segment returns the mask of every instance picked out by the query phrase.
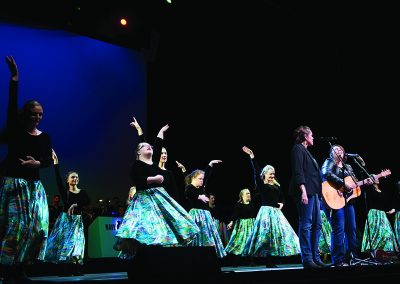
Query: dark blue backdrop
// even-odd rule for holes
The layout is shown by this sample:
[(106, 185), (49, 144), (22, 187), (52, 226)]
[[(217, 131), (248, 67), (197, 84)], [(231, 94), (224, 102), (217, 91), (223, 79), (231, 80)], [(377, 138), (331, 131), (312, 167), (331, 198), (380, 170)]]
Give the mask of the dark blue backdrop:
[[(133, 149), (137, 140), (136, 130), (130, 128), (129, 123), (133, 114), (146, 128), (147, 91), (146, 64), (141, 54), (132, 50), (62, 31), (39, 28), (33, 28), (5, 23), (0, 23), (0, 56), (13, 55), (20, 71), (19, 97), (19, 106), (29, 99), (36, 99), (42, 103), (44, 110), (44, 116), (39, 129), (49, 132), (52, 138), (53, 147), (58, 155), (63, 174), (72, 169), (78, 171), (80, 178), (80, 187), (88, 191), (93, 201), (101, 198), (117, 196), (126, 199), (130, 185), (128, 170), (133, 158)], [(4, 126), (7, 111), (9, 72), (5, 60), (0, 59), (0, 127)], [(42, 171), (42, 178), (51, 203), (52, 194), (57, 193), (53, 169), (49, 168)], [(0, 145), (0, 158), (5, 158), (6, 146)]]

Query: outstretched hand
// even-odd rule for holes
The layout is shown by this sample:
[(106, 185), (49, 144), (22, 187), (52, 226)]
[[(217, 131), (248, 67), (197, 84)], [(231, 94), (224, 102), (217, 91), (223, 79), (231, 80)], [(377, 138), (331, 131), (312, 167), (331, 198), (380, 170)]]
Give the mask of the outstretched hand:
[(160, 132), (164, 132), (169, 129), (169, 125), (168, 124), (164, 126), (160, 129)]
[(57, 156), (53, 148), (52, 150), (52, 157), (54, 165), (59, 164), (59, 161)]
[(137, 121), (135, 117), (133, 117), (133, 121), (130, 124), (131, 127), (135, 127), (137, 131), (139, 136), (142, 136), (143, 134), (142, 128), (141, 127)]
[(8, 55), (10, 56), (6, 56), (6, 62), (9, 68), (11, 75), (12, 78), (18, 79), (18, 70), (17, 65), (13, 57), (14, 56)]
[(169, 125), (168, 124), (164, 126), (160, 129), (160, 130), (157, 136), (158, 137), (162, 139), (164, 139), (164, 132), (169, 129)]
[(176, 160), (177, 167), (180, 168), (183, 173), (187, 172), (186, 171), (186, 169), (184, 165), (177, 161)]
[(252, 150), (246, 146), (243, 146), (242, 149), (246, 154), (250, 155), (251, 158), (255, 157), (254, 156), (254, 154)]
[(211, 167), (215, 164), (222, 163), (222, 160), (213, 160), (209, 162), (209, 166), (211, 166)]
[(135, 117), (133, 117), (133, 120), (130, 124), (131, 127), (135, 127), (136, 129), (140, 129), (141, 127), (137, 121)]

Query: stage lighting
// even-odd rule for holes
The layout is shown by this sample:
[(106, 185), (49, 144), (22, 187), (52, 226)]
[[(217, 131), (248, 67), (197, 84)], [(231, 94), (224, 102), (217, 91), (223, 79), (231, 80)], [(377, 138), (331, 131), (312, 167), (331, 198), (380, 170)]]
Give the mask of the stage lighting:
[(127, 26), (128, 22), (125, 18), (121, 18), (120, 20), (120, 24), (123, 26)]

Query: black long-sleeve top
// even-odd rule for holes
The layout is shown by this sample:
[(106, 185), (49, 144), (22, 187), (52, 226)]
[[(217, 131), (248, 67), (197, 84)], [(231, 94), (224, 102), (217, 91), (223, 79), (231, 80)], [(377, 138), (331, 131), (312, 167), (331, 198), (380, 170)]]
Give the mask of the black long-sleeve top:
[(152, 161), (154, 162), (150, 165), (140, 160), (136, 160), (133, 164), (130, 171), (130, 177), (133, 183), (136, 187), (136, 191), (142, 191), (148, 189), (163, 186), (157, 183), (153, 183), (147, 184), (147, 178), (151, 176), (162, 175), (161, 169), (159, 168), (158, 163), (160, 158), (161, 152), (161, 148), (158, 144), (162, 144), (163, 139), (157, 137), (154, 144)]
[[(329, 181), (327, 182), (332, 183), (333, 186), (338, 189), (345, 186), (345, 178), (349, 176), (354, 176), (354, 173), (352, 167), (348, 164), (344, 164), (344, 166), (342, 167), (338, 167), (334, 160), (331, 158), (327, 158), (324, 162), (321, 169), (321, 176), (322, 182)], [(356, 199), (350, 199), (348, 204), (354, 204), (355, 200)]]
[(162, 171), (160, 171), (164, 178), (162, 185), (164, 188), (168, 193), (174, 200), (179, 201), (179, 196), (178, 187), (177, 187), (175, 178), (174, 174), (171, 170), (165, 169), (166, 170), (160, 169)]
[(300, 185), (304, 185), (308, 196), (312, 196), (317, 194), (321, 195), (322, 186), (321, 182), (320, 171), (318, 163), (305, 146), (300, 143), (295, 143), (292, 148), (291, 153), (291, 162), (292, 176), (290, 180), (289, 189), (289, 195), (293, 197), (297, 201), (300, 199), (301, 195)]
[(245, 219), (256, 218), (257, 214), (257, 211), (253, 203), (246, 204), (238, 202), (238, 203), (235, 204), (232, 216), (231, 217), (231, 221), (235, 221), (241, 219)]
[[(168, 193), (171, 197), (178, 201), (179, 199), (179, 193), (175, 177), (172, 171), (168, 169), (160, 169), (160, 174), (164, 176), (164, 180), (162, 184), (163, 187)], [(154, 153), (159, 152), (160, 152), (160, 156), (161, 158), (162, 144), (163, 143), (159, 143), (155, 142), (154, 145)], [(143, 135), (139, 135), (140, 141), (142, 142), (146, 142), (146, 139), (144, 135), (142, 134)], [(154, 162), (156, 162), (155, 159)]]
[(210, 175), (211, 175), (212, 167), (208, 165), (205, 171), (204, 181), (203, 182), (203, 186), (199, 188), (194, 187), (191, 183), (185, 187), (185, 195), (188, 202), (188, 205), (189, 209), (198, 209), (209, 210), (210, 209), (208, 203), (204, 202), (203, 201), (198, 199), (199, 195), (205, 195), (209, 192), (206, 191), (206, 183)]
[(209, 205), (209, 210), (211, 214), (211, 216), (215, 219), (219, 220), (220, 221), (225, 221), (226, 217), (222, 208), (223, 207), (218, 206), (218, 204), (217, 203), (214, 207), (210, 207)]
[(50, 136), (47, 133), (43, 132), (39, 135), (30, 135), (23, 126), (20, 125), (18, 119), (18, 107), (17, 102), (18, 86), (18, 82), (10, 80), (9, 104), (8, 105), (7, 122), (5, 130), (2, 134), (1, 142), (8, 145), (8, 152), (6, 157), (2, 164), (2, 169), (3, 175), (16, 178), (22, 178), (28, 180), (40, 180), (39, 168), (29, 168), (21, 166), (19, 159), (25, 159), (29, 156), (32, 156), (35, 160), (40, 161), (40, 168), (50, 167), (52, 161), (51, 142)]
[(279, 208), (279, 203), (284, 203), (284, 195), (279, 186), (275, 185), (265, 184), (260, 175), (261, 171), (257, 162), (254, 157), (251, 161), (253, 169), (255, 187), (259, 194), (260, 202), (260, 206), (269, 206)]
[(67, 212), (69, 208), (70, 208), (72, 204), (76, 204), (78, 205), (74, 210), (74, 215), (81, 215), (82, 213), (82, 207), (89, 205), (90, 201), (90, 200), (86, 191), (81, 189), (79, 193), (74, 193), (70, 191), (67, 185), (63, 180), (60, 173), (59, 164), (55, 164), (57, 165), (54, 165), (55, 174), (58, 190), (60, 194), (62, 202), (63, 202), (64, 206), (63, 212)]

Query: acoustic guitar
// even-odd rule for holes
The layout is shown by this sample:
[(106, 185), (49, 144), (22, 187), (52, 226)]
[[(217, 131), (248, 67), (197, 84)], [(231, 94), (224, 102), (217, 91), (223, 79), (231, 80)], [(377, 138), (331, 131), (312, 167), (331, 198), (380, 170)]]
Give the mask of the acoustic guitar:
[[(343, 208), (348, 201), (361, 195), (361, 190), (360, 186), (367, 182), (368, 178), (361, 181), (355, 183), (351, 177), (347, 175), (344, 179), (346, 183), (352, 184), (350, 192), (347, 192), (343, 186), (338, 188), (333, 185), (333, 183), (326, 181), (322, 183), (322, 192), (324, 204), (331, 209), (339, 209)], [(381, 173), (376, 175), (372, 175), (372, 180), (377, 180), (382, 177), (386, 177), (390, 175), (391, 171), (387, 169), (381, 172)]]

